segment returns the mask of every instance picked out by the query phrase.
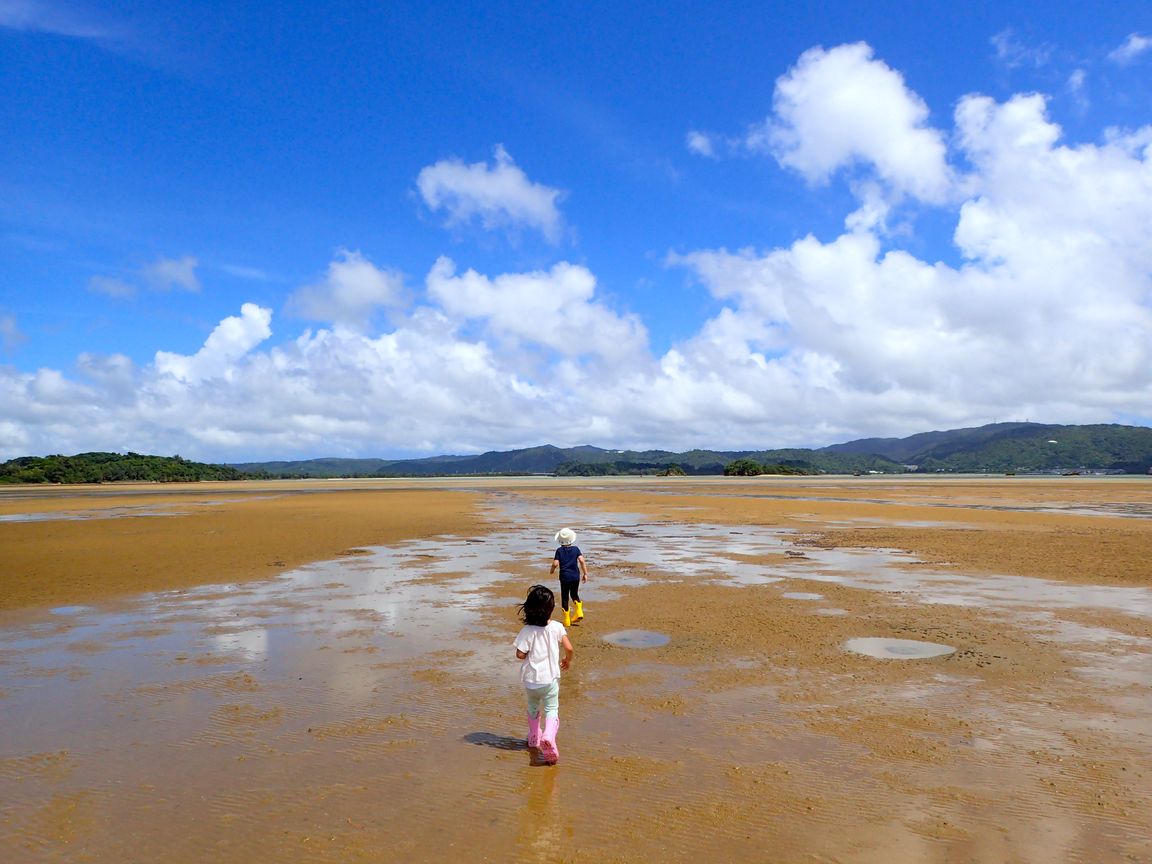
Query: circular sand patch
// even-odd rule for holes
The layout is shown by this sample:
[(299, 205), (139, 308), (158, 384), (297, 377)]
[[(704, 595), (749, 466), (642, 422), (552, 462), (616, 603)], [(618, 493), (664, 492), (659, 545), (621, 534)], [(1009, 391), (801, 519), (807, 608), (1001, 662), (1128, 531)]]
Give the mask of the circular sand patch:
[(844, 644), (845, 649), (852, 652), (879, 659), (921, 659), (947, 655), (957, 650), (952, 646), (915, 640), (892, 638), (862, 637), (847, 640)]

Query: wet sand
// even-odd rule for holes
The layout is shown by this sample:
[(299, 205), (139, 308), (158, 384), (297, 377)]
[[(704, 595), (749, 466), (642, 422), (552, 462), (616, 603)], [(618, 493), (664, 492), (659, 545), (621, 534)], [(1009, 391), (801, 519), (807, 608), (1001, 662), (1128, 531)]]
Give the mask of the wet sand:
[(438, 496), (350, 481), (346, 483), (217, 483), (37, 488), (0, 486), (0, 542), (4, 547), (5, 576), (0, 585), (0, 609), (98, 602), (117, 596), (266, 577), (312, 561), (336, 558), (358, 548), (431, 534), (477, 531), (473, 495), (465, 493)]
[[(1152, 859), (1152, 483), (1147, 478), (892, 478), (408, 481), (0, 491), (0, 543), (5, 561), (0, 619), (0, 861), (499, 861), (1132, 862)], [(542, 767), (523, 743), (522, 705), (510, 643), (525, 586), (546, 578), (554, 530), (569, 522), (591, 567), (584, 622), (570, 629), (578, 656), (561, 689), (560, 766)], [(877, 659), (844, 649), (850, 639), (870, 638), (926, 641), (956, 650), (929, 659)], [(658, 632), (668, 644), (624, 648), (603, 638), (629, 629)]]

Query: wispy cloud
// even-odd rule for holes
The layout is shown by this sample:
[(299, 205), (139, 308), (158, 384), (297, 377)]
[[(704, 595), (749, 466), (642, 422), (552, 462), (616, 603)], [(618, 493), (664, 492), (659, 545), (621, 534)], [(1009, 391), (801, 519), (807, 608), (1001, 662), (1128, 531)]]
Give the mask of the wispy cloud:
[(1138, 57), (1152, 49), (1152, 37), (1145, 36), (1132, 32), (1121, 45), (1108, 54), (1108, 59), (1120, 65), (1126, 65), (1132, 62)]
[(141, 269), (141, 276), (148, 285), (156, 290), (164, 291), (175, 289), (197, 292), (201, 291), (201, 284), (195, 272), (199, 260), (192, 256), (185, 256), (175, 259), (162, 257)]
[(121, 299), (134, 296), (142, 286), (154, 291), (165, 292), (175, 289), (196, 293), (200, 292), (202, 286), (196, 271), (199, 260), (191, 255), (178, 258), (160, 257), (126, 276), (95, 275), (88, 280), (87, 289), (91, 292)]
[(56, 35), (102, 42), (120, 42), (128, 36), (124, 27), (101, 20), (98, 16), (75, 4), (68, 4), (43, 0), (0, 0), (0, 27), (21, 31), (50, 33)]
[(1090, 103), (1087, 95), (1086, 88), (1087, 72), (1083, 69), (1076, 69), (1069, 77), (1066, 83), (1066, 91), (1073, 100), (1078, 108), (1083, 111), (1088, 108)]
[(136, 292), (136, 287), (131, 283), (118, 277), (94, 276), (88, 281), (88, 289), (95, 293), (106, 295), (110, 297), (121, 298), (133, 296)]
[(21, 332), (17, 325), (15, 317), (10, 315), (2, 315), (0, 318), (0, 350), (7, 352), (13, 351), (27, 341), (27, 337)]
[(1034, 45), (1027, 45), (1018, 39), (1015, 33), (1010, 27), (992, 36), (990, 41), (995, 50), (996, 58), (1009, 68), (1018, 68), (1028, 66), (1039, 68), (1048, 64), (1052, 57), (1052, 47), (1046, 44)]
[(219, 265), (219, 269), (228, 274), (235, 277), (251, 281), (264, 282), (274, 281), (272, 276), (265, 271), (259, 268), (241, 265), (229, 264)]

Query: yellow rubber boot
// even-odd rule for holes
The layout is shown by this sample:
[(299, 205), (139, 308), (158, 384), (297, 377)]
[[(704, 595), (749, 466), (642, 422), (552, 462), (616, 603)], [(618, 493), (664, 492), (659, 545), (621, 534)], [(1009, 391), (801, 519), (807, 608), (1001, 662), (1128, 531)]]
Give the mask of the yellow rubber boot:
[(563, 612), (563, 622), (565, 627), (571, 626), (571, 619), (569, 610), (565, 609)]
[(575, 616), (574, 620), (578, 622), (584, 618), (581, 601), (574, 601), (575, 609)]

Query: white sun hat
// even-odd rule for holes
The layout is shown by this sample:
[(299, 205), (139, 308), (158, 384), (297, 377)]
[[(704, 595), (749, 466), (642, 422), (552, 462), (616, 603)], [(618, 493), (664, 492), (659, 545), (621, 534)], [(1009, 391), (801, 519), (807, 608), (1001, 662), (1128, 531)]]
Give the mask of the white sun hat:
[(567, 546), (573, 544), (576, 538), (575, 532), (569, 528), (562, 528), (555, 536), (555, 540), (562, 545)]

